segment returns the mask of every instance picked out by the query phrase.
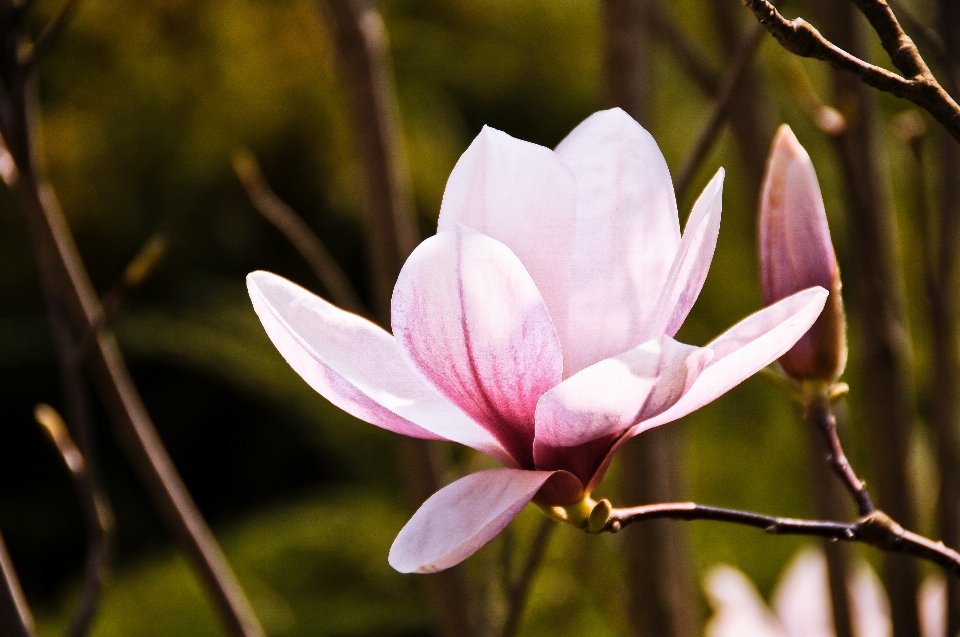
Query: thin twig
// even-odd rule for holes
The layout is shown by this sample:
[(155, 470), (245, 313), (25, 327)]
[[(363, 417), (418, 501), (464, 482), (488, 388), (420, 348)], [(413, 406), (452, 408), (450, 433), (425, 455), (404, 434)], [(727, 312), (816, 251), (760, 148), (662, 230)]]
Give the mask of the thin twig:
[(762, 27), (756, 27), (739, 45), (729, 68), (722, 81), (714, 106), (706, 123), (680, 171), (675, 182), (675, 188), (678, 199), (682, 199), (693, 178), (720, 132), (727, 117), (730, 102), (745, 70), (748, 66), (762, 39), (763, 31)]
[(700, 88), (704, 92), (713, 97), (717, 95), (721, 87), (722, 77), (697, 44), (673, 18), (663, 3), (655, 1), (649, 3), (648, 14), (653, 33), (674, 56)]
[(330, 295), (333, 302), (342, 308), (361, 315), (368, 315), (368, 311), (346, 274), (317, 235), (294, 210), (276, 195), (266, 180), (254, 155), (248, 149), (240, 149), (233, 157), (234, 169), (252, 204), (261, 215), (281, 232), (307, 263)]
[(33, 620), (2, 536), (0, 536), (0, 633), (5, 637), (34, 637)]
[(822, 36), (818, 30), (801, 18), (786, 20), (768, 0), (742, 0), (762, 24), (786, 50), (798, 55), (823, 60), (839, 70), (853, 74), (867, 85), (911, 101), (925, 109), (947, 129), (954, 138), (960, 141), (960, 107), (940, 85), (926, 66), (911, 39), (904, 33), (888, 5), (882, 0), (854, 0), (877, 31), (895, 66), (908, 75), (904, 77), (868, 63), (838, 47)]
[(817, 394), (805, 402), (804, 409), (804, 419), (807, 423), (821, 431), (829, 447), (829, 453), (828, 460), (832, 468), (856, 501), (860, 515), (865, 516), (876, 510), (866, 487), (866, 483), (858, 477), (847, 459), (838, 435), (836, 418), (833, 412), (829, 396)]
[(73, 440), (65, 423), (57, 411), (48, 405), (42, 404), (35, 407), (35, 420), (44, 428), (67, 467), (77, 492), (90, 537), (84, 583), (67, 632), (68, 637), (81, 637), (87, 633), (95, 615), (108, 574), (109, 557), (112, 552), (112, 541), (114, 525), (114, 517), (109, 501), (92, 472), (87, 458)]
[(644, 520), (663, 518), (683, 520), (707, 520), (725, 522), (763, 529), (770, 535), (799, 535), (836, 540), (866, 543), (885, 551), (910, 554), (940, 565), (960, 577), (960, 553), (944, 545), (904, 529), (881, 511), (875, 511), (853, 523), (786, 518), (724, 508), (701, 505), (691, 502), (680, 502), (645, 505), (636, 507), (612, 509), (605, 530), (615, 532), (627, 525)]
[(510, 588), (508, 595), (508, 611), (501, 635), (505, 637), (514, 637), (517, 633), (528, 599), (534, 577), (541, 564), (554, 529), (558, 526), (555, 521), (546, 517), (541, 520), (540, 525), (537, 530), (518, 579)]
[(165, 237), (159, 233), (152, 236), (137, 253), (125, 269), (121, 277), (101, 298), (102, 312), (91, 326), (82, 334), (73, 347), (73, 356), (78, 360), (82, 360), (94, 342), (96, 336), (104, 326), (106, 326), (119, 310), (123, 302), (131, 292), (141, 284), (152, 272), (166, 252), (167, 244)]
[(58, 13), (46, 26), (26, 52), (21, 61), (26, 66), (33, 66), (49, 49), (61, 35), (75, 14), (78, 0), (66, 0)]
[(117, 428), (120, 442), (151, 495), (156, 506), (203, 580), (221, 614), (227, 632), (236, 637), (261, 637), (264, 633), (248, 600), (166, 451), (132, 380), (116, 341), (107, 328), (95, 329), (104, 312), (55, 195), (45, 176), (35, 149), (35, 113), (30, 68), (24, 65), (19, 56), (21, 24), (13, 7), (0, 3), (0, 130), (20, 175), (14, 190), (21, 200), (32, 232), (43, 287), (52, 313), (64, 313), (75, 337), (94, 329), (97, 334), (94, 345), (85, 361), (98, 385), (101, 396)]
[[(375, 5), (368, 0), (316, 0), (316, 5), (330, 35), (346, 91), (351, 125), (362, 177), (360, 193), (363, 197), (370, 262), (371, 285), (370, 304), (371, 314), (384, 328), (390, 325), (390, 302), (392, 290), (404, 262), (419, 240), (400, 125), (399, 113), (385, 25)], [(444, 637), (472, 637), (481, 632), (474, 629), (465, 574), (459, 566), (429, 577), (427, 585), (437, 619), (437, 632)], [(418, 505), (440, 487), (437, 459), (427, 441), (407, 438), (397, 442), (408, 494)]]

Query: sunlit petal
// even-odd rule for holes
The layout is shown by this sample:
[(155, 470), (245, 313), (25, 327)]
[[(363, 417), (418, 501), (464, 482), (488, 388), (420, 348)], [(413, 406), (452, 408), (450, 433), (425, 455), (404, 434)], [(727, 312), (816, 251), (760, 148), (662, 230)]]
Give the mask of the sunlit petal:
[(399, 533), (390, 551), (389, 564), (400, 572), (432, 573), (454, 566), (471, 555), (502, 530), (530, 501), (553, 473), (548, 471), (527, 471), (511, 469), (498, 469), (471, 474), (443, 488), (426, 501)]
[(313, 388), (335, 405), (358, 418), (386, 429), (419, 438), (452, 440), (474, 448), (511, 466), (516, 465), (495, 439), (442, 396), (404, 362), (394, 337), (366, 319), (341, 310), (282, 277), (266, 272), (254, 272), (247, 276), (248, 290), (255, 309), (271, 340), (293, 369)]
[(401, 273), (394, 292), (392, 308), (393, 331), (406, 357), (441, 393), (490, 432), (524, 468), (533, 468), (534, 410), (541, 395), (561, 380), (562, 356), (556, 332), (536, 286), (517, 257), (503, 244), (462, 225), (425, 240), (410, 256)]

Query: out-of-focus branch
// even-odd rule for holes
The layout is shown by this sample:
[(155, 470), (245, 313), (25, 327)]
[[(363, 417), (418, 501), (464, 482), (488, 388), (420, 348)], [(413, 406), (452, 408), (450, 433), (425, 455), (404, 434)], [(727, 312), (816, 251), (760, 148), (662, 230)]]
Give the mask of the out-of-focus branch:
[(399, 121), (399, 113), (393, 83), (385, 26), (379, 13), (371, 3), (364, 0), (316, 0), (323, 18), (333, 37), (338, 62), (349, 98), (350, 114), (363, 180), (361, 190), (368, 210), (367, 229), (373, 276), (374, 315), (388, 318), (392, 289), (402, 265), (417, 243), (419, 233), (416, 227)]
[(119, 310), (123, 302), (129, 294), (147, 279), (166, 252), (167, 246), (166, 238), (159, 234), (155, 234), (144, 244), (127, 266), (120, 278), (102, 297), (102, 313), (94, 324), (78, 338), (76, 344), (72, 346), (73, 356), (78, 361), (82, 360), (93, 343), (98, 332), (107, 325)]
[(108, 574), (114, 525), (113, 513), (106, 494), (93, 474), (85, 456), (74, 442), (64, 421), (52, 407), (42, 404), (37, 406), (34, 413), (36, 421), (44, 428), (67, 467), (76, 488), (86, 523), (89, 542), (86, 571), (82, 590), (67, 631), (68, 637), (81, 637), (87, 633), (95, 615)]
[(346, 274), (317, 235), (296, 212), (276, 195), (266, 180), (254, 155), (247, 148), (236, 152), (233, 158), (234, 169), (251, 202), (259, 213), (280, 231), (308, 264), (318, 279), (330, 295), (333, 302), (342, 308), (361, 315), (367, 315), (368, 311)]
[(830, 64), (836, 69), (852, 74), (867, 85), (911, 101), (930, 112), (950, 133), (956, 140), (960, 142), (960, 107), (940, 85), (927, 67), (913, 42), (903, 31), (888, 4), (882, 0), (854, 0), (877, 32), (894, 65), (904, 73), (905, 77), (868, 63), (829, 41), (814, 27), (801, 18), (786, 20), (768, 0), (742, 0), (762, 24), (785, 49), (797, 55), (819, 59)]
[[(349, 110), (363, 180), (360, 189), (365, 201), (372, 283), (372, 314), (381, 325), (389, 327), (392, 289), (404, 262), (417, 244), (419, 234), (415, 222), (408, 173), (400, 128), (399, 113), (388, 48), (387, 34), (382, 18), (372, 3), (365, 0), (315, 0), (322, 19), (332, 35), (337, 61), (347, 93)], [(474, 631), (465, 575), (461, 567), (455, 567), (431, 576), (425, 583), (431, 596), (440, 634), (444, 637), (473, 637)], [(398, 441), (399, 457), (411, 501), (417, 507), (440, 487), (434, 451), (425, 440), (405, 438)]]
[(508, 608), (505, 622), (501, 633), (502, 637), (514, 637), (517, 633), (529, 596), (534, 577), (541, 564), (554, 529), (558, 526), (555, 521), (545, 517), (540, 523), (528, 552), (521, 571), (516, 581), (510, 587), (508, 591)]
[[(625, 602), (629, 632), (635, 637), (692, 637), (698, 632), (696, 606), (698, 601), (695, 577), (690, 566), (689, 544), (685, 528), (677, 528), (668, 521), (658, 521), (632, 530), (621, 543), (623, 570), (633, 575), (626, 580)], [(663, 22), (670, 22), (668, 12), (659, 10), (658, 0), (604, 0), (602, 4), (604, 93), (607, 105), (620, 107), (644, 126), (652, 128), (654, 124), (651, 117), (654, 91), (652, 61), (657, 54), (661, 40), (652, 36), (657, 31), (653, 16), (659, 13)], [(683, 484), (681, 431), (674, 428), (661, 428), (644, 438), (643, 444), (629, 445), (623, 450), (620, 465), (620, 494), (623, 499), (634, 502), (650, 502), (676, 500), (686, 497)], [(691, 55), (694, 49), (689, 48), (682, 52)]]
[(672, 53), (680, 64), (696, 83), (700, 89), (709, 95), (714, 96), (718, 93), (722, 78), (720, 73), (704, 54), (698, 45), (684, 30), (670, 14), (664, 3), (654, 1), (648, 3), (648, 16), (652, 30), (651, 34), (668, 50)]
[[(46, 179), (34, 146), (35, 117), (30, 67), (24, 64), (20, 56), (22, 13), (8, 1), (0, 3), (0, 132), (19, 173), (15, 187), (30, 225), (48, 309), (53, 317), (64, 315), (74, 339), (90, 331), (96, 332), (96, 337), (86, 362), (118, 432), (120, 442), (145, 485), (161, 515), (199, 573), (219, 610), (227, 632), (236, 637), (260, 637), (263, 632), (249, 603), (210, 530), (197, 509), (166, 451), (134, 385), (115, 339), (107, 328), (97, 328), (104, 312), (52, 189)], [(72, 350), (61, 353), (61, 361), (72, 356)]]
[(675, 187), (678, 199), (683, 197), (693, 178), (719, 134), (729, 113), (730, 104), (745, 70), (749, 65), (758, 47), (764, 32), (761, 27), (756, 27), (752, 33), (743, 39), (739, 45), (729, 68), (726, 72), (720, 86), (717, 97), (708, 119), (676, 178)]
[[(876, 114), (869, 88), (855, 76), (837, 69), (831, 73), (833, 86), (832, 102), (841, 111), (848, 126), (843, 134), (833, 138), (842, 171), (852, 262), (848, 273), (855, 317), (859, 324), (862, 382), (864, 426), (869, 426), (869, 448), (873, 465), (875, 503), (908, 529), (916, 526), (916, 516), (909, 483), (909, 451), (914, 420), (910, 352), (904, 307), (902, 275), (899, 262), (897, 231), (891, 202), (882, 182), (880, 163), (882, 148), (876, 138)], [(890, 596), (894, 633), (899, 637), (915, 637), (920, 634), (916, 602), (920, 579), (915, 561), (888, 552), (883, 559), (882, 578)], [(856, 29), (856, 9), (848, 3), (825, 0), (813, 3), (817, 20), (823, 24), (826, 36), (846, 51), (858, 56), (865, 49)]]
[(75, 14), (78, 0), (65, 0), (59, 12), (46, 26), (37, 37), (35, 41), (21, 53), (22, 63), (26, 66), (32, 66), (43, 56), (62, 34)]
[(0, 535), (0, 634), (11, 637), (34, 637), (33, 621), (7, 549), (2, 537)]

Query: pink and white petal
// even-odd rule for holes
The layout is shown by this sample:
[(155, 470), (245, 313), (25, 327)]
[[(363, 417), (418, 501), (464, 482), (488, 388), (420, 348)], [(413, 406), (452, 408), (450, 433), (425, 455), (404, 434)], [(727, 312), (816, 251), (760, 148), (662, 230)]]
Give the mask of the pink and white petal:
[(576, 239), (573, 251), (572, 274), (567, 326), (560, 332), (564, 350), (565, 378), (594, 363), (631, 349), (643, 342), (656, 315), (657, 303), (681, 239), (675, 197), (668, 168), (653, 137), (620, 108), (593, 114), (569, 134), (556, 149), (557, 154), (573, 171), (577, 184)]
[(462, 225), (425, 240), (409, 257), (400, 274), (393, 296), (392, 311), (394, 333), (406, 359), (452, 402), (493, 435), (523, 468), (533, 468), (532, 450), (536, 404), (542, 394), (561, 381), (562, 357), (558, 337), (536, 286), (518, 258), (504, 244)]
[[(537, 405), (534, 450), (536, 466), (541, 469), (565, 469), (588, 481), (609, 448), (583, 447), (593, 440), (614, 438), (639, 422), (662, 412), (676, 402), (691, 385), (712, 356), (712, 350), (682, 344), (667, 336), (661, 336), (624, 353), (587, 367), (544, 394)], [(586, 455), (594, 455), (588, 462), (581, 462)]]
[(471, 474), (445, 487), (430, 497), (413, 516), (400, 532), (392, 545), (388, 559), (390, 565), (399, 572), (433, 573), (454, 566), (474, 553), (497, 534), (528, 504), (554, 472), (510, 469), (498, 469)]
[(694, 206), (686, 225), (680, 246), (658, 304), (657, 318), (649, 337), (662, 333), (672, 336), (679, 330), (700, 293), (708, 273), (717, 242), (720, 226), (724, 172), (722, 167), (708, 184)]
[(774, 615), (769, 610), (753, 584), (740, 570), (722, 564), (711, 569), (704, 579), (704, 588), (708, 602), (713, 610), (713, 614), (708, 621), (704, 633), (704, 637), (789, 637)]
[(759, 311), (741, 321), (705, 347), (713, 350), (713, 357), (683, 396), (669, 408), (657, 415), (636, 425), (615, 441), (587, 488), (588, 492), (592, 491), (602, 479), (614, 454), (624, 444), (639, 433), (682, 417), (711, 402), (780, 357), (806, 332), (820, 314), (827, 299), (827, 290), (817, 287), (799, 292)]
[(570, 259), (574, 238), (577, 198), (576, 181), (571, 171), (550, 149), (514, 138), (496, 129), (485, 127), (460, 158), (447, 181), (438, 222), (438, 232), (449, 231), (459, 224), (472, 228), (506, 245), (520, 260), (537, 286), (558, 330), (565, 333), (570, 275)]
[(443, 397), (404, 361), (395, 339), (379, 327), (359, 316), (343, 311), (288, 280), (268, 272), (248, 274), (247, 287), (254, 307), (268, 335), (287, 362), (310, 386), (336, 406), (356, 417), (388, 430), (418, 438), (450, 440), (472, 447), (510, 466), (517, 466), (499, 443), (486, 431)]
[(826, 560), (821, 550), (808, 547), (799, 551), (789, 564), (774, 592), (771, 605), (789, 637), (835, 637)]
[(714, 358), (695, 381), (687, 393), (669, 409), (640, 425), (645, 430), (681, 417), (711, 402), (777, 359), (795, 343), (810, 327), (820, 314), (828, 296), (827, 291), (818, 286), (797, 293), (759, 311), (744, 319), (706, 346), (714, 351)]

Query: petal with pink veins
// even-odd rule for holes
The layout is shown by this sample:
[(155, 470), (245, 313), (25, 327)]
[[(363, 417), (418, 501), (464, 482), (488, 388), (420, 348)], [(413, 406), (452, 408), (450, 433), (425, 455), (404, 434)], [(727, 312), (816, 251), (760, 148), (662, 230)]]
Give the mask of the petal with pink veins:
[(657, 319), (650, 334), (651, 338), (661, 332), (673, 337), (680, 328), (697, 298), (705, 282), (714, 253), (719, 232), (722, 203), (722, 189), (724, 173), (722, 167), (706, 187), (694, 206), (688, 219), (678, 251), (659, 301)]
[(567, 469), (587, 482), (608, 450), (601, 445), (587, 445), (592, 441), (615, 437), (641, 421), (657, 415), (675, 403), (689, 388), (713, 355), (712, 350), (682, 344), (665, 335), (619, 355), (594, 364), (577, 373), (543, 395), (537, 406), (534, 450), (536, 466), (541, 469)]
[(392, 313), (394, 333), (407, 360), (425, 376), (440, 392), (499, 440), (522, 468), (533, 468), (534, 411), (541, 395), (561, 381), (562, 356), (557, 335), (538, 290), (519, 259), (504, 244), (462, 225), (425, 240), (409, 257), (400, 274), (393, 294)]
[(668, 167), (653, 137), (620, 108), (592, 114), (557, 146), (556, 153), (574, 172), (577, 188), (576, 229), (569, 305), (565, 329), (558, 327), (565, 352), (565, 378), (594, 363), (629, 350), (646, 340), (657, 311), (657, 302), (681, 241), (676, 202)]
[(797, 293), (761, 310), (742, 320), (706, 346), (713, 351), (713, 357), (683, 396), (665, 411), (633, 427), (615, 442), (587, 487), (588, 493), (601, 481), (613, 455), (625, 442), (641, 432), (678, 419), (713, 401), (781, 356), (806, 332), (820, 314), (827, 299), (827, 292), (823, 288), (815, 287)]
[(392, 336), (366, 319), (340, 309), (282, 277), (266, 272), (254, 272), (247, 276), (248, 290), (255, 309), (268, 335), (287, 362), (311, 387), (335, 405), (354, 416), (382, 428), (413, 437), (455, 441), (478, 450), (512, 467), (516, 464), (495, 439), (442, 396), (403, 360), (398, 345)]
[(390, 565), (399, 572), (433, 573), (454, 566), (471, 555), (501, 531), (531, 500), (554, 472), (510, 469), (497, 469), (471, 474), (445, 487), (430, 497), (413, 516), (400, 532), (392, 545), (388, 559)]
[(458, 161), (446, 184), (438, 224), (438, 232), (449, 231), (459, 224), (472, 228), (506, 245), (520, 260), (539, 289), (559, 333), (565, 333), (570, 275), (570, 257), (573, 245), (577, 202), (576, 181), (571, 171), (551, 149), (514, 138), (496, 129), (485, 127)]

